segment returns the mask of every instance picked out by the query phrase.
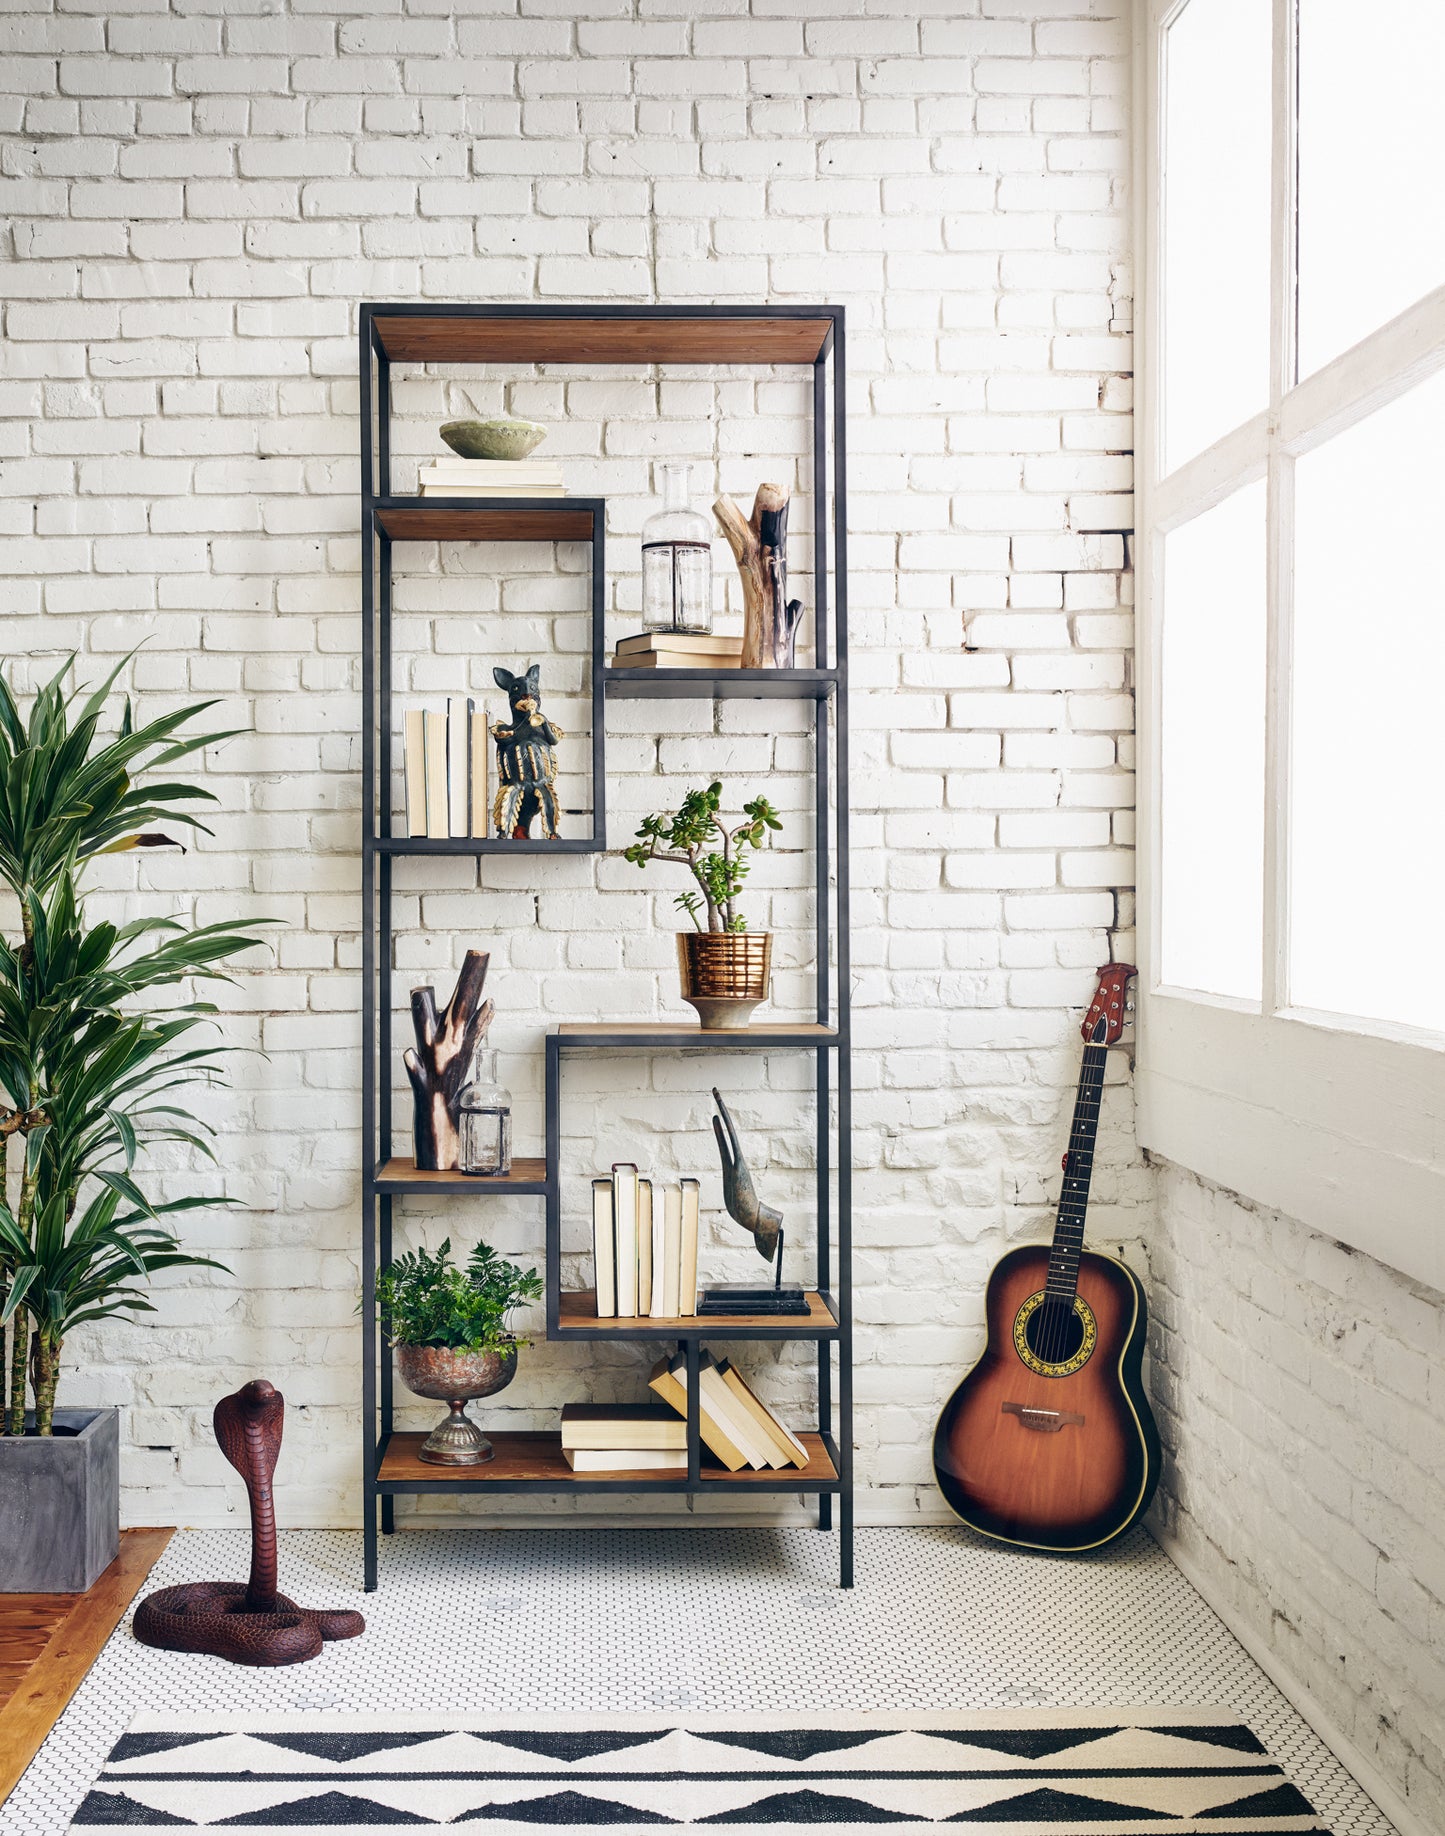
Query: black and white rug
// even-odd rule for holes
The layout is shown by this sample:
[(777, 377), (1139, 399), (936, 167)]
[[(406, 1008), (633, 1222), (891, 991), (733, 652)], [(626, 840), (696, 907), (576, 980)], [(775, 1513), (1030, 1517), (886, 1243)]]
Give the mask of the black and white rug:
[(956, 1824), (974, 1836), (1253, 1836), (1277, 1832), (1329, 1836), (1317, 1815), (1246, 1725), (1215, 1710), (1107, 1710), (976, 1714), (691, 1715), (378, 1718), (311, 1714), (282, 1717), (148, 1716), (137, 1720), (112, 1750), (72, 1825), (75, 1830), (196, 1827), (313, 1834), (402, 1826), (486, 1828), (494, 1836), (550, 1825), (621, 1833), (682, 1825), (759, 1829), (800, 1824), (818, 1829)]

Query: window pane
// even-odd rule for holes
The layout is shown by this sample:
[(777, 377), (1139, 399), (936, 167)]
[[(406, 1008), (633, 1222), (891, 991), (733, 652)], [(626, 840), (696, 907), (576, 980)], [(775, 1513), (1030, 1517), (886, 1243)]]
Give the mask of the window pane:
[(1161, 980), (1166, 984), (1257, 1001), (1261, 993), (1266, 619), (1265, 574), (1265, 486), (1261, 480), (1165, 537), (1161, 721)]
[(1445, 68), (1445, 6), (1414, 0), (1336, 0), (1301, 0), (1299, 12), (1298, 277), (1299, 373), (1309, 374), (1445, 281), (1445, 214), (1439, 206), (1445, 179), (1445, 110), (1440, 97)]
[(1440, 374), (1297, 461), (1291, 798), (1290, 999), (1300, 1006), (1445, 1030), (1445, 953), (1440, 946), (1445, 893), (1441, 840), (1445, 835), (1445, 606), (1438, 535), (1445, 496), (1445, 374)]
[(1163, 280), (1164, 328), (1163, 421), (1167, 472), (1267, 406), (1269, 375), (1271, 7), (1262, 0), (1190, 0), (1167, 30), (1164, 117)]

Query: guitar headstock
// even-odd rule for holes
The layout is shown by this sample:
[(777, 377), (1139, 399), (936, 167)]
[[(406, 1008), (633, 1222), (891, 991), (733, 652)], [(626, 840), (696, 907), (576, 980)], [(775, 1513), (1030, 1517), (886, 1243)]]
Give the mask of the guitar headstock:
[(1138, 972), (1133, 965), (1122, 963), (1109, 963), (1100, 968), (1097, 987), (1081, 1028), (1082, 1035), (1086, 1042), (1113, 1045), (1120, 1038), (1125, 1024), (1127, 983)]

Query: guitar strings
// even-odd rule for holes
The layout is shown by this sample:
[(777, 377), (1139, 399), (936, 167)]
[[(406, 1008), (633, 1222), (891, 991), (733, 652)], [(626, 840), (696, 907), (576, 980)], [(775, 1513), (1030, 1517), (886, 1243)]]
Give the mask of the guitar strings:
[[(1085, 1135), (1096, 1136), (1107, 1051), (1103, 1038), (1090, 1039), (1085, 1046), (1074, 1110), (1049, 1275), (1054, 1275), (1054, 1257), (1062, 1249), (1066, 1254), (1071, 1238), (1065, 1227), (1076, 1222), (1065, 1214), (1072, 1208), (1077, 1211), (1078, 1241), (1074, 1249), (1082, 1255), (1084, 1213), (1092, 1171), (1092, 1144), (1088, 1150), (1088, 1163), (1080, 1172), (1079, 1163), (1085, 1152)], [(1039, 1357), (1041, 1362), (1052, 1365), (1061, 1362), (1070, 1340), (1075, 1311), (1072, 1301), (1052, 1296), (1046, 1279)], [(1070, 1185), (1082, 1180), (1082, 1203), (1078, 1193), (1070, 1194)], [(1078, 1267), (1076, 1263), (1072, 1288), (1077, 1294)], [(1106, 1030), (1102, 1016), (1096, 1032)]]

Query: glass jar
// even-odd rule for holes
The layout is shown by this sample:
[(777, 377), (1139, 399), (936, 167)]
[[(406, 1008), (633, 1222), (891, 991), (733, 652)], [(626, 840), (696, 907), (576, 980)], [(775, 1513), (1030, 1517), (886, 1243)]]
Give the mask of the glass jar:
[(477, 1176), (505, 1176), (511, 1171), (511, 1094), (496, 1078), (496, 1051), (479, 1049), (473, 1064), (471, 1075), (459, 1098), (459, 1172)]
[(648, 632), (709, 633), (712, 627), (711, 582), (711, 526), (704, 515), (688, 506), (688, 463), (660, 464), (664, 506), (642, 525), (643, 623)]

